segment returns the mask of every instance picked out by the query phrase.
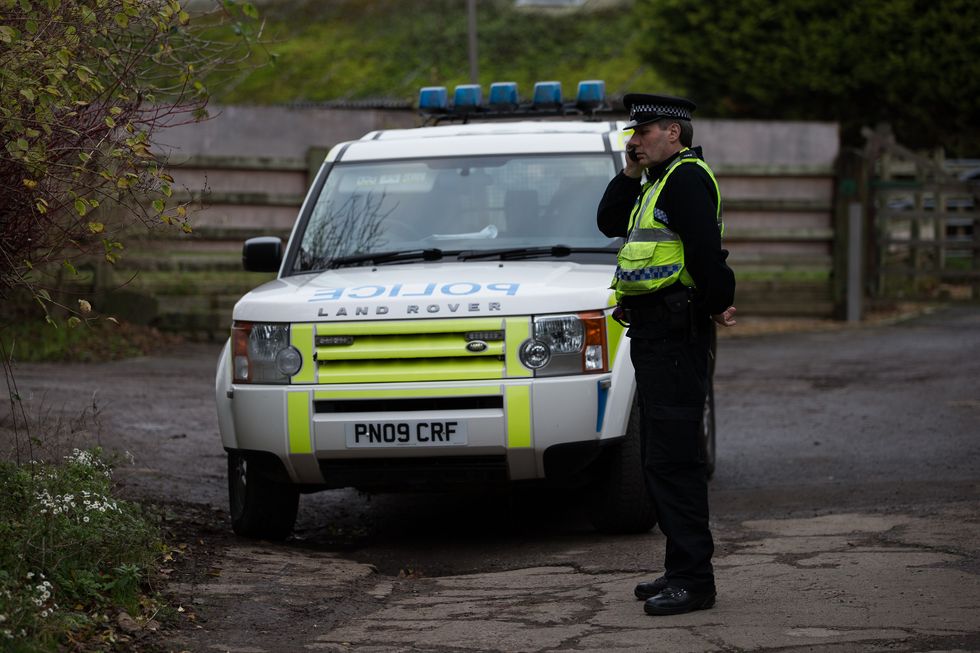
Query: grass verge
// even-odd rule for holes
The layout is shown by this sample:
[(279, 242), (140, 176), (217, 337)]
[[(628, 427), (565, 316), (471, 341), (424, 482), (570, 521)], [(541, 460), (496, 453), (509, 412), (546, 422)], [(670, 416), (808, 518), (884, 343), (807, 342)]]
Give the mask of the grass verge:
[(23, 465), (0, 461), (0, 650), (16, 653), (35, 653), (66, 650), (130, 650), (140, 631), (156, 629), (153, 620), (159, 609), (149, 584), (166, 550), (155, 522), (139, 505), (112, 497), (111, 469), (99, 449), (75, 450), (58, 464), (33, 461)]
[(163, 333), (156, 329), (124, 322), (118, 323), (106, 320), (91, 320), (72, 327), (63, 322), (56, 326), (39, 320), (22, 320), (4, 324), (0, 329), (0, 342), (2, 349), (11, 360), (21, 362), (102, 362), (146, 355), (178, 343), (183, 339), (179, 336)]

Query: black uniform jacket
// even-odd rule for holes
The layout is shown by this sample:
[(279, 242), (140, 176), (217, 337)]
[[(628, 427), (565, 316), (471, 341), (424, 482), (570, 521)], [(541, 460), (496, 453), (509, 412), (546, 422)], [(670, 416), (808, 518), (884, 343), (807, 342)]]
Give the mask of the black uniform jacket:
[[(685, 264), (697, 288), (697, 301), (708, 314), (719, 314), (734, 303), (735, 279), (734, 274), (727, 264), (728, 251), (721, 248), (721, 237), (716, 218), (717, 196), (714, 185), (706, 171), (698, 165), (682, 164), (672, 172), (658, 199), (657, 207), (665, 213), (664, 224), (678, 235), (683, 243)], [(629, 224), (629, 218), (641, 189), (641, 181), (620, 173), (610, 181), (598, 207), (597, 224), (600, 231), (608, 237), (626, 237)], [(622, 303), (627, 308), (640, 308), (661, 300), (651, 295), (632, 295), (623, 297)], [(661, 178), (669, 165), (679, 155), (675, 154), (664, 162), (648, 169), (647, 174), (651, 182)], [(691, 148), (701, 159), (701, 147)]]

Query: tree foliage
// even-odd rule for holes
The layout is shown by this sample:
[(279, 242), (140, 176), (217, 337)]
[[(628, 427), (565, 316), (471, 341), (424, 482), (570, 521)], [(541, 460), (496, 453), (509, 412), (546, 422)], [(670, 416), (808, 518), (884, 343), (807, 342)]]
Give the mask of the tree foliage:
[(646, 39), (646, 57), (668, 80), (688, 93), (700, 106), (699, 114), (713, 116), (840, 121), (847, 140), (856, 141), (861, 127), (889, 122), (902, 142), (915, 147), (945, 146), (960, 157), (980, 153), (980, 141), (975, 116), (980, 114), (980, 6), (971, 0), (871, 0), (863, 3), (844, 0), (735, 0), (723, 3), (692, 3), (681, 0), (639, 0), (637, 10)]
[[(218, 96), (220, 102), (239, 103), (382, 99), (414, 102), (420, 86), (469, 83), (467, 3), (463, 0), (294, 0), (263, 5), (266, 47), (277, 56), (277, 65), (247, 70), (236, 83)], [(663, 86), (651, 67), (636, 58), (629, 43), (639, 35), (631, 28), (634, 18), (621, 4), (577, 11), (516, 8), (514, 0), (480, 0), (476, 2), (479, 72), (484, 89), (493, 81), (517, 81), (523, 95), (530, 96), (534, 81), (561, 80), (566, 94), (574, 94), (579, 79), (604, 79), (612, 96), (639, 87)]]
[[(46, 285), (53, 268), (75, 274), (78, 259), (94, 252), (111, 263), (120, 256), (123, 246), (107, 216), (107, 205), (122, 225), (136, 221), (149, 225), (168, 224), (190, 231), (185, 207), (170, 202), (173, 181), (152, 148), (155, 133), (165, 125), (204, 118), (209, 95), (202, 78), (219, 68), (236, 65), (248, 45), (221, 43), (201, 39), (187, 10), (176, 0), (0, 0), (0, 221), (0, 295), (17, 288), (29, 290), (46, 311), (53, 299)], [(235, 23), (239, 34), (249, 34), (248, 23), (257, 15), (253, 5), (226, 0), (216, 7), (225, 22)]]

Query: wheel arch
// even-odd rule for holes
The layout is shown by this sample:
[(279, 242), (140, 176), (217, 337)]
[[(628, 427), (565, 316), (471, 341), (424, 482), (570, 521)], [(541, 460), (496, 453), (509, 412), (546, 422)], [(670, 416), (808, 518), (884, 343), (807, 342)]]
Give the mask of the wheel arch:
[(223, 447), (227, 449), (237, 449), (239, 445), (232, 413), (232, 397), (233, 391), (230, 346), (230, 340), (228, 340), (223, 347), (217, 363), (215, 382), (215, 397), (218, 425)]

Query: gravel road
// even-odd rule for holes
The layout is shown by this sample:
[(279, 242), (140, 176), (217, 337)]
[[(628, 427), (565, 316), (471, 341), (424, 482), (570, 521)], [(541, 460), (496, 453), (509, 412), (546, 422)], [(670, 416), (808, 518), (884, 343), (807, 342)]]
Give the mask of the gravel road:
[[(630, 596), (633, 583), (659, 574), (664, 540), (657, 530), (643, 536), (603, 537), (592, 533), (574, 508), (575, 496), (544, 492), (453, 496), (435, 494), (366, 496), (350, 489), (303, 496), (295, 537), (280, 545), (231, 537), (226, 508), (225, 465), (212, 404), (217, 344), (184, 345), (165, 355), (98, 365), (19, 364), (15, 375), (30, 414), (77, 422), (73, 439), (131, 453), (135, 460), (116, 471), (125, 496), (170, 505), (175, 535), (187, 544), (166, 591), (183, 610), (180, 622), (155, 637), (173, 651), (521, 651), (980, 650), (980, 307), (958, 307), (892, 324), (721, 339), (717, 372), (718, 470), (710, 488), (720, 597), (715, 610), (665, 619), (648, 618)], [(94, 409), (98, 419), (73, 419)]]

